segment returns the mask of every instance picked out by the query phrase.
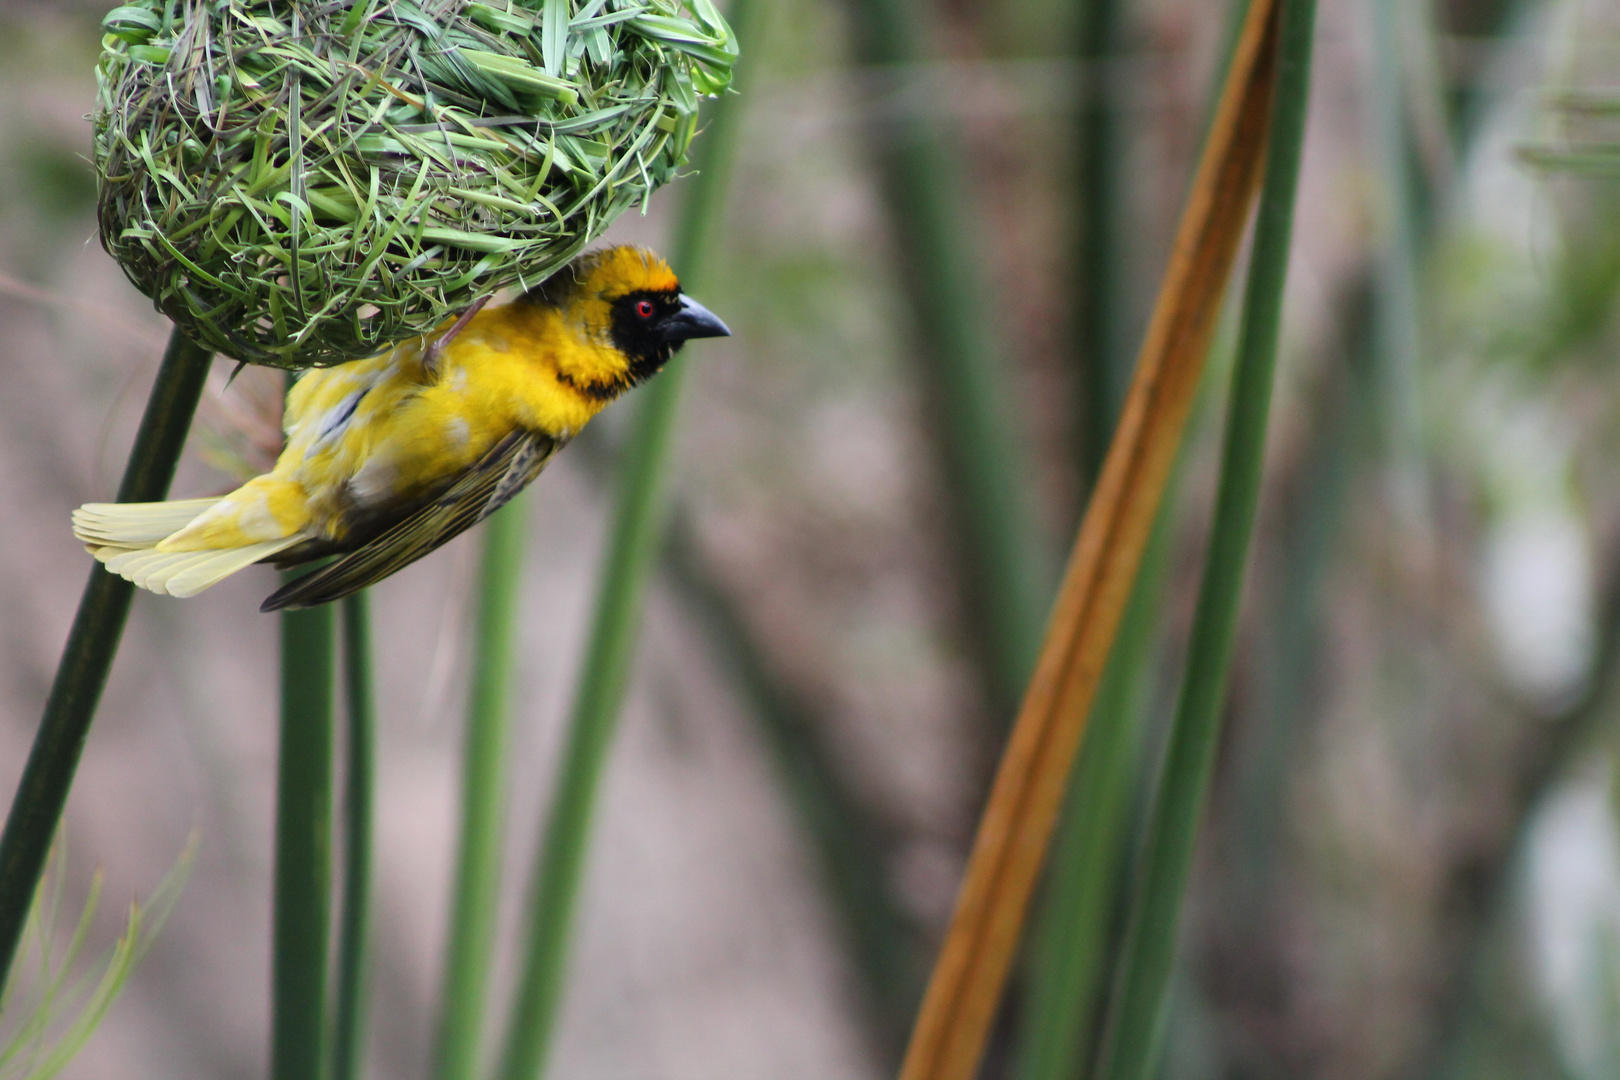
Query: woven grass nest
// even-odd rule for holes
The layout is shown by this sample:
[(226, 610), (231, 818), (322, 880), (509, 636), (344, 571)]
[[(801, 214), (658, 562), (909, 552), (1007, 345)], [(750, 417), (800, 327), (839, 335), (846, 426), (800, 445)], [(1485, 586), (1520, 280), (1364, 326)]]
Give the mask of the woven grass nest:
[(698, 98), (724, 92), (737, 51), (731, 33), (710, 0), (354, 0), (141, 0), (107, 14), (94, 125), (101, 241), (136, 286), (198, 343), (240, 360), (290, 368), (333, 364), (373, 354), (393, 342), (426, 332), (497, 288), (537, 284), (677, 171), (696, 129)]

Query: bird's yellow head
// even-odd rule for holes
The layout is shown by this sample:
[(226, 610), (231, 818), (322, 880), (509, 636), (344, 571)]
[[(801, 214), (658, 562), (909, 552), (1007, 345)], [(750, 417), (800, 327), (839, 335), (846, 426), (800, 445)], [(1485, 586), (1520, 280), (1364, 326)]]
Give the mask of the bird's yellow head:
[(677, 278), (663, 259), (645, 248), (626, 245), (600, 249), (580, 256), (523, 297), (526, 302), (554, 309), (579, 345), (558, 357), (558, 377), (595, 400), (608, 401), (659, 371), (687, 339), (729, 335), (729, 329), (706, 308), (683, 295)]

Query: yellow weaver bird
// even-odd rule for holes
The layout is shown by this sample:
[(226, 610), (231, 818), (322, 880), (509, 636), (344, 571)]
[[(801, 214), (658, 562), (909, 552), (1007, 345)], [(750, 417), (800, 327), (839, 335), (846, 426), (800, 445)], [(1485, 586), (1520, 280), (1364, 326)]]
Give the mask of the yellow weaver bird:
[(555, 453), (611, 401), (660, 370), (687, 339), (730, 335), (720, 319), (684, 294), (667, 263), (646, 249), (620, 245), (585, 254), (509, 305), (478, 312), (460, 326), (399, 345), (373, 358), (306, 372), (289, 391), (284, 420), (287, 443), (273, 470), (220, 498), (132, 504), (86, 504), (73, 513), (73, 532), (108, 569), (155, 593), (189, 597), (256, 561), (290, 566), (333, 554), (343, 557), (282, 587), (262, 604), (263, 611), (318, 605), (349, 595), (412, 563), (494, 512), (534, 479)]

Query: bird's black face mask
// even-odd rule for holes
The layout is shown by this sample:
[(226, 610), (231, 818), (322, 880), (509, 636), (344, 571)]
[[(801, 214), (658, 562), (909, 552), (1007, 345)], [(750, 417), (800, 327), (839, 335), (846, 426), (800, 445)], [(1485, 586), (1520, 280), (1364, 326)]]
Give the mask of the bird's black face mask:
[(730, 331), (720, 319), (702, 305), (678, 292), (642, 292), (629, 293), (613, 302), (611, 335), (614, 346), (631, 359), (630, 376), (632, 383), (639, 383), (659, 371), (685, 341), (696, 338), (730, 336)]

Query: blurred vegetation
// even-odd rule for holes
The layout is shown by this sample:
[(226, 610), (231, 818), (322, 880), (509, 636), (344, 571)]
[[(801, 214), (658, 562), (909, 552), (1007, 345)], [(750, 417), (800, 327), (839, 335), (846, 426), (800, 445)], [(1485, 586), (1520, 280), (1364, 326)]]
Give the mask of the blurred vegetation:
[[(1620, 5), (1609, 0), (1325, 0), (1273, 423), (1208, 808), (1186, 902), (1162, 1075), (1180, 1080), (1276, 1076), (1398, 1078), (1613, 1076), (1620, 981), (1620, 828), (1616, 824), (1615, 668), (1620, 661), (1620, 499), (1616, 499), (1620, 186), (1600, 155), (1616, 137), (1602, 98), (1620, 58)], [(828, 927), (808, 932), (842, 964), (834, 1011), (861, 1032), (865, 1076), (891, 1068), (936, 941), (1052, 577), (1049, 562), (1079, 518), (1185, 190), (1227, 33), (1226, 7), (1187, 0), (757, 1), (770, 15), (746, 50), (747, 109), (701, 298), (737, 330), (737, 350), (693, 366), (674, 485), (675, 512), (652, 588), (697, 642), (675, 664), (656, 636), (636, 674), (645, 694), (681, 709), (667, 668), (706, 664), (756, 726), (757, 750), (806, 849), (804, 877), (770, 889), (814, 885)], [(1148, 792), (1159, 770), (1211, 519), (1226, 347), (1160, 530), (1157, 579), (1139, 592), (1105, 700), (1114, 745), (1087, 743), (1074, 797), (1110, 800), (1114, 836), (1068, 838), (1046, 895), (1069, 907), (1043, 913), (985, 1074), (1088, 1078)], [(106, 414), (127, 371), (75, 336), (106, 297), (75, 291), (89, 220), (85, 79), (101, 4), (0, 4), (0, 86), (17, 106), (0, 114), (0, 303), (33, 349), (51, 349)], [(176, 989), (210, 946), (185, 937), (106, 1024), (148, 1025), (173, 1042), (209, 1021)], [(381, 871), (371, 981), (380, 997), (400, 976)], [(582, 627), (548, 611), (522, 641), (575, 656)], [(374, 1023), (433, 1028), (429, 1003), (396, 995)], [(1065, 914), (1108, 930), (1102, 953), (1062, 950)], [(58, 452), (18, 428), (4, 435), (11, 462)], [(607, 416), (595, 456), (616, 469), (623, 424)], [(421, 1075), (422, 1067), (378, 1052), (370, 1076)], [(23, 393), (39, 375), (7, 352), (9, 384)], [(584, 487), (597, 508), (615, 471), (602, 467)], [(490, 1007), (505, 1016), (510, 972), (500, 971)], [(26, 739), (36, 716), (21, 709), (4, 720)], [(507, 910), (526, 882), (509, 871), (501, 887)], [(703, 1076), (733, 1075), (686, 1047)], [(748, 1014), (770, 1043), (779, 1017)], [(952, 414), (951, 393), (990, 411)]]
[(103, 892), (103, 875), (96, 873), (76, 919), (67, 909), (64, 843), (57, 841), (29, 913), (18, 966), (0, 998), (6, 1021), (0, 1029), (0, 1075), (10, 1080), (49, 1080), (61, 1074), (97, 1030), (155, 940), (184, 884), (196, 851), (196, 834), (144, 905), (131, 901), (125, 914), (123, 928), (113, 946), (97, 956), (89, 953)]

